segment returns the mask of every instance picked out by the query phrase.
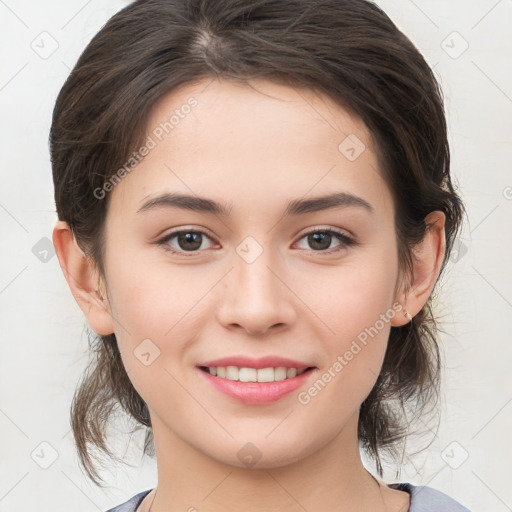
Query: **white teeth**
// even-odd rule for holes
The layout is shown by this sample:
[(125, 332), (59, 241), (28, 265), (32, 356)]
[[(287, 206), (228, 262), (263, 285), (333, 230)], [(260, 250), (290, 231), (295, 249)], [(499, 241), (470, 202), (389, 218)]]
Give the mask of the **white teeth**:
[(239, 380), (239, 371), (237, 367), (235, 366), (227, 366), (226, 369), (226, 377), (228, 380), (232, 380), (236, 381)]
[(260, 369), (245, 367), (239, 368), (235, 366), (229, 366), (225, 367), (208, 367), (208, 370), (211, 375), (235, 381), (248, 382), (269, 382), (280, 381), (297, 376), (303, 373), (306, 369), (298, 371), (296, 368), (277, 367), (275, 368), (271, 367)]
[(295, 368), (288, 368), (286, 372), (286, 377), (288, 378), (292, 378), (296, 376), (297, 374), (297, 369)]
[(271, 367), (267, 368), (259, 369), (257, 371), (257, 381), (260, 382), (273, 382), (274, 380), (274, 369)]
[(276, 381), (281, 381), (286, 379), (286, 368), (284, 367), (276, 367), (274, 371), (275, 374), (274, 379)]
[(239, 380), (242, 382), (256, 382), (258, 381), (257, 376), (257, 370), (253, 368), (249, 368), (245, 367), (244, 368), (240, 368), (238, 372), (238, 376), (239, 378), (235, 380)]

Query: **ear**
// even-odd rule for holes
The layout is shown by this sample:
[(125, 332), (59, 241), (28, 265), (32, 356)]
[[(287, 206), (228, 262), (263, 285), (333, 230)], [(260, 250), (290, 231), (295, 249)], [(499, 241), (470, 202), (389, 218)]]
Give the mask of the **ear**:
[[(427, 229), (423, 240), (413, 248), (413, 271), (412, 282), (406, 290), (402, 289), (397, 296), (396, 299), (413, 318), (424, 306), (431, 294), (439, 274), (444, 257), (446, 248), (445, 231), (445, 216), (443, 212), (439, 211), (433, 211), (425, 219)], [(403, 314), (399, 314), (394, 317), (391, 322), (392, 326), (401, 326), (411, 321)]]
[(105, 290), (98, 270), (91, 258), (85, 255), (78, 245), (69, 225), (63, 221), (58, 221), (53, 231), (53, 241), (61, 268), (72, 293), (79, 306), (86, 316), (89, 326), (97, 333), (101, 335), (107, 335), (114, 333), (114, 326), (106, 293), (97, 289), (101, 286)]

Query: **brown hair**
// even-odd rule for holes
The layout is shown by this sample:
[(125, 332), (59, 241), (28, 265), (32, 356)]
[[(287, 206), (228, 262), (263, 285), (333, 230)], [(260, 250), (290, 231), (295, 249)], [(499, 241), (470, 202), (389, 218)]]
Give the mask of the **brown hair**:
[[(123, 165), (145, 138), (148, 116), (159, 100), (176, 88), (211, 76), (243, 81), (258, 78), (308, 88), (325, 94), (360, 117), (370, 129), (379, 155), (381, 170), (392, 192), (395, 204), (396, 230), (401, 270), (411, 269), (411, 248), (423, 238), (428, 227), (423, 219), (436, 209), (446, 214), (446, 252), (443, 271), (462, 220), (463, 206), (450, 180), (450, 158), (442, 94), (431, 69), (416, 48), (379, 7), (366, 0), (214, 0), (137, 0), (113, 16), (86, 47), (60, 92), (53, 113), (50, 142), (56, 205), (59, 219), (68, 222), (81, 248), (102, 271), (103, 228), (110, 194), (100, 200), (95, 193)], [(397, 444), (406, 437), (409, 427), (405, 408), (413, 403), (415, 417), (420, 417), (430, 403), (437, 403), (441, 368), (436, 325), (430, 300), (410, 324), (392, 328), (383, 365), (375, 386), (360, 407), (358, 436), (363, 449), (375, 459), (379, 476), (383, 476), (380, 454), (383, 450), (396, 457), (398, 453)], [(151, 425), (147, 405), (133, 387), (122, 364), (115, 334), (90, 338), (91, 359), (72, 401), (71, 422), (81, 463), (96, 485), (102, 481), (92, 460), (90, 447), (116, 458), (106, 445), (106, 428), (115, 408), (119, 406), (146, 432), (144, 454), (153, 449)]]

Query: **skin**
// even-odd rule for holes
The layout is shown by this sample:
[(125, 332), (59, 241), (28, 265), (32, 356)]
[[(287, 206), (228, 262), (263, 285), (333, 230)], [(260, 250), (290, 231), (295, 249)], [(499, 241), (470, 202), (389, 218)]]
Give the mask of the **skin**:
[[(307, 404), (300, 404), (297, 397), (348, 350), (358, 335), (399, 302), (413, 317), (427, 301), (437, 278), (445, 249), (444, 214), (433, 211), (426, 220), (432, 224), (421, 244), (416, 247), (414, 273), (406, 276), (399, 272), (392, 195), (382, 176), (370, 133), (362, 121), (326, 97), (309, 91), (264, 81), (252, 81), (250, 85), (224, 80), (207, 80), (173, 91), (157, 105), (148, 124), (148, 134), (192, 96), (199, 104), (112, 190), (106, 222), (105, 277), (80, 251), (66, 223), (59, 221), (54, 229), (54, 242), (63, 272), (92, 329), (101, 335), (115, 332), (127, 374), (150, 410), (158, 464), (158, 489), (146, 498), (138, 510), (157, 512), (166, 510), (231, 511), (408, 511), (409, 495), (376, 482), (361, 463), (357, 435), (359, 406), (372, 389), (381, 368), (391, 327), (409, 322), (400, 312)], [(246, 405), (219, 392), (197, 374), (196, 364), (227, 355), (261, 356), (270, 354), (293, 358), (317, 367), (304, 386), (271, 404)], [(144, 202), (166, 191), (208, 197), (230, 207), (230, 217), (164, 207), (137, 212)], [(354, 206), (287, 217), (282, 217), (287, 201), (317, 196), (341, 190), (365, 199), (374, 211)], [(173, 254), (155, 242), (176, 228), (206, 230), (202, 245), (192, 256)], [(316, 227), (336, 229), (358, 241), (357, 245), (346, 246), (334, 236), (321, 247), (305, 235)], [(337, 148), (348, 134), (355, 134), (367, 148), (352, 162)], [(255, 239), (263, 252), (250, 264), (235, 251), (247, 235)], [(145, 338), (161, 351), (147, 367), (134, 353)], [(262, 456), (253, 468), (246, 467), (236, 453), (250, 441)], [(187, 253), (176, 237), (166, 245)]]

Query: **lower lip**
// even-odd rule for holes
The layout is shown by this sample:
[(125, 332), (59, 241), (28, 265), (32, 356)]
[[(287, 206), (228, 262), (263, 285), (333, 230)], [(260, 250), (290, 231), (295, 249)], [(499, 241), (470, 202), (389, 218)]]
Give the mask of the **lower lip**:
[(294, 391), (304, 384), (307, 379), (315, 372), (316, 368), (308, 370), (295, 377), (286, 379), (282, 381), (277, 381), (264, 383), (254, 382), (245, 382), (235, 381), (211, 375), (210, 373), (197, 368), (200, 374), (204, 376), (213, 387), (229, 396), (238, 400), (246, 404), (264, 404), (274, 402), (286, 395)]

